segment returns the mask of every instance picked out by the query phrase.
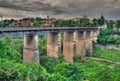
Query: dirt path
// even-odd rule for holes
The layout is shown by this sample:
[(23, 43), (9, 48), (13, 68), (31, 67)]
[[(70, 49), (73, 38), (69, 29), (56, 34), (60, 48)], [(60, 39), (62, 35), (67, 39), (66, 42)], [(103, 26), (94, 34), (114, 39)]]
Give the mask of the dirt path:
[(87, 58), (99, 61), (108, 62), (116, 64), (120, 64), (120, 62), (116, 62), (109, 60), (101, 58), (89, 57), (87, 57)]

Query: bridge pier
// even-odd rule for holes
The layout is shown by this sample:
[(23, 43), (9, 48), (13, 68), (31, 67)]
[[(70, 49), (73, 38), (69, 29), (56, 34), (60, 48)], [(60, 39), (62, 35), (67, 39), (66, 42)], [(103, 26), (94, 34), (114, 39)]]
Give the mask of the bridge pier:
[(40, 63), (39, 62), (39, 55), (38, 42), (38, 35), (33, 35), (27, 34), (29, 35), (24, 35), (24, 42), (23, 55), (23, 59), (24, 61), (29, 63), (34, 62)]
[(96, 43), (97, 43), (98, 35), (99, 35), (99, 31), (93, 31), (93, 42)]
[(75, 45), (76, 49), (75, 50), (75, 56), (80, 59), (83, 60), (84, 60), (85, 54), (86, 54), (85, 41), (85, 32), (84, 31), (80, 32), (82, 31), (77, 31), (74, 33)]
[(48, 32), (47, 41), (47, 55), (50, 57), (58, 57), (60, 53), (60, 35), (61, 37), (60, 33), (56, 32), (50, 32), (49, 34)]
[(72, 64), (74, 55), (73, 42), (73, 32), (64, 32), (63, 46), (63, 53), (65, 61), (70, 62), (71, 62)]
[(86, 36), (85, 40), (86, 46), (86, 52), (87, 54), (91, 54), (93, 51), (93, 38), (92, 31), (86, 31)]

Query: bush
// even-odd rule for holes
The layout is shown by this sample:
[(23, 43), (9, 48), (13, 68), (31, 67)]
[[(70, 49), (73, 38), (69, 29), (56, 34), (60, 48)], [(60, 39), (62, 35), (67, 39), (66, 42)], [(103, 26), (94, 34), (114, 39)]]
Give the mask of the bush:
[(58, 73), (54, 74), (51, 74), (48, 81), (67, 81), (67, 78), (63, 76)]
[(118, 69), (120, 66), (112, 65), (108, 65), (110, 66), (104, 66), (103, 68), (99, 69), (99, 71), (97, 73), (95, 78), (97, 78), (97, 81), (119, 81), (120, 79), (119, 75), (120, 76), (119, 70), (120, 72), (120, 69)]
[(110, 44), (116, 45), (120, 45), (120, 38), (116, 38), (112, 36), (116, 33), (117, 33), (117, 32), (110, 29), (102, 29), (98, 38), (98, 43), (101, 44), (105, 45)]
[(75, 64), (71, 64), (63, 62), (63, 63), (58, 64), (55, 68), (54, 71), (55, 69), (55, 73), (58, 73), (66, 77), (68, 81), (82, 81), (83, 79), (83, 71), (84, 73), (82, 66), (81, 68), (80, 64), (76, 63)]
[(99, 44), (108, 45), (106, 44), (111, 44), (116, 45), (120, 44), (120, 38), (115, 38), (112, 36), (99, 36), (98, 41)]
[(114, 34), (113, 30), (109, 29), (102, 29), (100, 33), (101, 36), (111, 35)]
[(102, 58), (110, 60), (117, 62), (120, 62), (120, 51), (119, 50), (111, 49), (105, 49), (96, 47), (94, 50), (93, 54), (92, 55), (93, 57)]
[(47, 49), (46, 51), (47, 47), (46, 39), (47, 39), (45, 36), (38, 39), (40, 40), (38, 41), (39, 45), (39, 51), (40, 55), (46, 55), (46, 53)]
[(62, 56), (58, 58), (50, 57), (44, 56), (40, 56), (40, 64), (46, 68), (46, 69), (49, 73), (53, 73), (54, 71), (55, 66), (62, 62), (63, 62), (63, 57)]
[(43, 67), (38, 64), (34, 63), (30, 64), (22, 63), (18, 63), (11, 61), (6, 60), (8, 59), (0, 59), (0, 80), (5, 81), (6, 80), (17, 81), (15, 80), (20, 81), (46, 81), (46, 78), (48, 75), (46, 71)]
[(3, 40), (0, 40), (0, 57), (3, 58), (7, 58), (11, 60), (20, 61), (21, 61), (21, 56), (19, 52), (15, 50), (14, 49), (10, 44), (10, 42), (6, 40), (7, 41)]

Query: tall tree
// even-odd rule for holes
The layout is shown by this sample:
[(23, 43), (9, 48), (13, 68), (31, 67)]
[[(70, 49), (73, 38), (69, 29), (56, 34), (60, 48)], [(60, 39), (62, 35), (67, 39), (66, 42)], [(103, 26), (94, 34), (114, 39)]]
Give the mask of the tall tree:
[(98, 18), (98, 23), (100, 26), (105, 24), (105, 20), (106, 21), (103, 15), (103, 13), (100, 18), (99, 20)]
[(120, 28), (120, 20), (118, 20), (116, 24), (117, 32)]

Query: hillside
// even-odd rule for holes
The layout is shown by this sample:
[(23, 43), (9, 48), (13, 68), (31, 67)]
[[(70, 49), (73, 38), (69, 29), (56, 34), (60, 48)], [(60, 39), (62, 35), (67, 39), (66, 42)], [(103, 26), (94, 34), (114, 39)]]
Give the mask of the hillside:
[[(41, 55), (40, 58), (41, 59), (40, 64), (33, 63), (29, 64), (23, 62), (21, 58), (22, 57), (20, 54), (22, 48), (21, 43), (22, 41), (15, 40), (13, 41), (9, 39), (4, 39), (0, 40), (0, 77), (0, 81), (39, 81), (119, 81), (120, 79), (120, 64), (116, 64), (115, 62), (120, 62), (120, 51), (112, 49), (113, 50), (106, 50), (101, 48), (95, 47), (94, 52), (91, 56), (87, 56), (85, 62), (81, 62), (79, 59), (75, 58), (75, 63), (71, 64), (68, 63), (63, 60), (63, 57), (57, 58), (59, 59), (54, 58), (50, 58), (44, 55)], [(93, 58), (97, 58), (109, 60), (114, 62), (112, 62), (106, 61), (93, 59)], [(44, 41), (40, 40), (39, 43)], [(17, 41), (17, 47), (16, 45), (15, 41), (16, 43)], [(44, 47), (41, 49), (45, 49)], [(44, 50), (43, 51), (44, 53)]]

